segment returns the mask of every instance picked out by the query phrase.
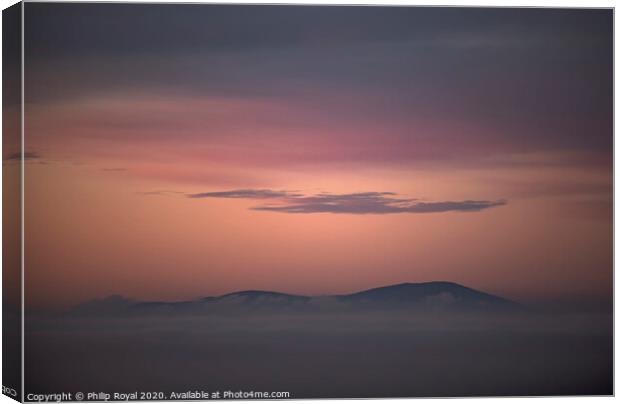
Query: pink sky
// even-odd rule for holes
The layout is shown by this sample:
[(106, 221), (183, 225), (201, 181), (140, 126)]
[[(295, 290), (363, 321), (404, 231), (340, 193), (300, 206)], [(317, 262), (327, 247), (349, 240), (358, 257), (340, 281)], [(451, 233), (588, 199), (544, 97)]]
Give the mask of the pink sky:
[[(178, 300), (245, 289), (264, 289), (306, 294), (342, 293), (391, 283), (448, 280), (518, 299), (609, 296), (611, 273), (611, 179), (606, 160), (599, 164), (588, 152), (550, 152), (511, 154), (493, 145), (446, 159), (426, 159), (415, 155), (438, 146), (421, 142), (420, 150), (402, 151), (369, 134), (368, 128), (355, 122), (336, 128), (338, 135), (312, 135), (312, 128), (301, 127), (291, 139), (268, 130), (282, 113), (279, 107), (252, 102), (190, 99), (163, 102), (125, 99), (75, 103), (49, 109), (27, 108), (31, 121), (26, 143), (46, 156), (26, 163), (28, 300), (32, 305), (68, 304), (116, 293), (139, 299)], [(505, 205), (474, 212), (371, 214), (293, 214), (250, 210), (266, 201), (253, 199), (187, 198), (190, 194), (239, 189), (289, 190), (307, 195), (387, 191), (426, 201), (507, 200)], [(165, 124), (116, 126), (129, 108), (139, 111), (133, 119), (143, 119), (150, 108), (154, 116), (165, 115)], [(223, 115), (214, 135), (201, 126), (204, 110)], [(296, 110), (287, 106), (286, 120), (294, 121)], [(266, 123), (257, 124), (253, 116), (257, 110)], [(353, 133), (363, 134), (352, 143)], [(177, 118), (179, 130), (173, 130)]]

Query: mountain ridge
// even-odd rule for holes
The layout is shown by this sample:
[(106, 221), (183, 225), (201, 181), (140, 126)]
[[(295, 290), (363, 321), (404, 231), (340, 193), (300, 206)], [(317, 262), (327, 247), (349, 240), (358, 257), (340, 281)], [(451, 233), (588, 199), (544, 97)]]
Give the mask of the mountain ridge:
[(352, 293), (320, 296), (309, 296), (262, 290), (245, 290), (214, 296), (208, 296), (194, 300), (169, 302), (161, 301), (137, 301), (116, 295), (79, 304), (70, 310), (70, 314), (165, 314), (214, 314), (240, 312), (250, 313), (255, 312), (290, 311), (295, 312), (353, 310), (432, 310), (469, 311), (476, 310), (480, 311), (515, 310), (522, 308), (520, 304), (504, 298), (448, 281), (429, 281), (431, 282), (412, 283), (408, 282), (367, 289)]

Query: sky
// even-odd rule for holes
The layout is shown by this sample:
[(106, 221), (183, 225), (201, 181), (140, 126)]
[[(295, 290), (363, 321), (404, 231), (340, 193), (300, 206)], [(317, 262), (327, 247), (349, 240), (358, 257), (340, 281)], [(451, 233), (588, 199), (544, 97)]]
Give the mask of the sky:
[[(182, 300), (248, 289), (271, 290), (312, 295), (344, 293), (395, 283), (447, 280), (524, 302), (549, 301), (578, 303), (610, 301), (612, 294), (612, 10), (191, 5), (71, 4), (25, 4), (26, 302), (31, 307), (59, 307), (114, 294), (145, 300)], [(5, 167), (15, 167), (16, 156), (6, 154)]]

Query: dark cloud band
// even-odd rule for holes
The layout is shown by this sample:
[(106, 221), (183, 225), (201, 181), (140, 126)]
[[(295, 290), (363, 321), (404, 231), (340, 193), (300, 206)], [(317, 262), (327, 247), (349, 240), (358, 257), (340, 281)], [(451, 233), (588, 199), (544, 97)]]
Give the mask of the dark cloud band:
[(228, 198), (251, 199), (264, 199), (275, 200), (276, 202), (252, 207), (251, 210), (290, 213), (376, 214), (411, 213), (471, 212), (475, 212), (494, 207), (505, 205), (506, 200), (498, 200), (494, 201), (486, 200), (444, 201), (431, 202), (408, 198), (400, 198), (393, 192), (372, 192), (341, 194), (331, 194), (325, 193), (314, 195), (307, 195), (285, 191), (275, 191), (264, 189), (257, 190), (245, 189), (228, 191), (203, 193), (187, 195), (191, 198)]
[(291, 198), (300, 197), (304, 195), (292, 193), (287, 191), (276, 191), (265, 189), (259, 189), (255, 190), (251, 189), (243, 189), (241, 190), (237, 190), (217, 192), (191, 194), (187, 197), (194, 198), (230, 198), (253, 199), (268, 199)]
[(25, 160), (33, 160), (41, 158), (41, 157), (38, 153), (34, 152), (29, 152), (27, 151), (22, 154), (21, 152), (12, 153), (4, 157), (4, 161), (21, 160), (22, 158)]

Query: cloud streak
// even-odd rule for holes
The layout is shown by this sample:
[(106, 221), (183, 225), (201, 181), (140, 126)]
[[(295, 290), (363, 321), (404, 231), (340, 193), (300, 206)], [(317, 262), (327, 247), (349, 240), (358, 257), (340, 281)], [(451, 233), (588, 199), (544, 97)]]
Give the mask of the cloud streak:
[(179, 191), (165, 190), (154, 190), (156, 191), (152, 191), (138, 192), (138, 194), (145, 196), (167, 196), (180, 195), (185, 193)]
[(201, 193), (187, 195), (191, 198), (224, 198), (247, 199), (275, 199), (294, 198), (303, 197), (303, 195), (286, 191), (277, 191), (266, 189), (240, 189), (242, 190), (237, 190), (217, 192)]
[(238, 190), (192, 194), (188, 195), (189, 198), (229, 198), (242, 199), (272, 200), (274, 201), (249, 208), (253, 210), (297, 214), (323, 213), (344, 214), (376, 214), (419, 213), (466, 212), (477, 212), (490, 208), (505, 205), (506, 200), (498, 200), (494, 201), (486, 200), (440, 201), (423, 201), (411, 198), (402, 198), (392, 192), (370, 192), (339, 194), (324, 193), (313, 195), (307, 195), (286, 191), (275, 191), (264, 189), (244, 189)]
[(38, 153), (34, 152), (27, 151), (23, 153), (23, 156), (21, 152), (18, 152), (12, 153), (4, 157), (4, 160), (7, 161), (22, 160), (22, 156), (24, 160), (31, 160), (40, 159), (41, 157)]
[(128, 170), (125, 168), (103, 168), (100, 170), (107, 172), (123, 172)]

